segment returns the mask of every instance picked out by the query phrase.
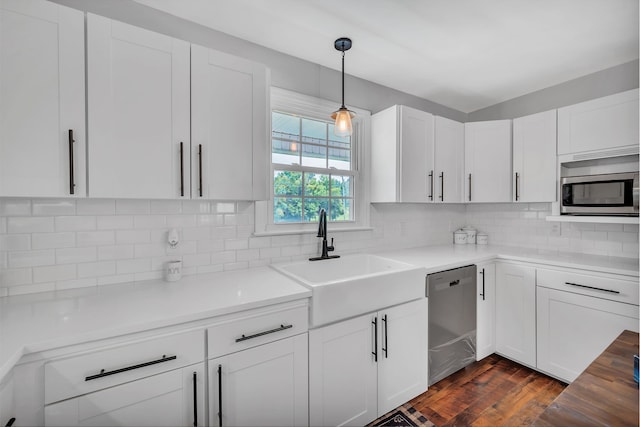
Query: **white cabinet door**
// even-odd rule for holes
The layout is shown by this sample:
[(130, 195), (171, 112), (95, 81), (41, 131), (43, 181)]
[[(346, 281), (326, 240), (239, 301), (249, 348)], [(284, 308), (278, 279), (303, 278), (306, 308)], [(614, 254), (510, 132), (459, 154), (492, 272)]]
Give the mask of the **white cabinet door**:
[(0, 0), (0, 196), (41, 197), (86, 197), (85, 172), (85, 130), (84, 17), (82, 12), (46, 1), (36, 0)]
[[(189, 43), (180, 40), (88, 13), (87, 17), (88, 93), (88, 135), (91, 142), (88, 150), (89, 168), (89, 197), (150, 198), (168, 199), (181, 197), (181, 180), (185, 198), (189, 196), (189, 126), (190, 120), (189, 79)], [(181, 169), (180, 143), (183, 143), (183, 164)]]
[(402, 202), (424, 202), (433, 200), (433, 191), (430, 181), (434, 174), (433, 165), (433, 115), (405, 106), (400, 106), (400, 198)]
[(464, 153), (464, 124), (436, 115), (435, 120), (434, 176), (434, 201), (439, 202), (463, 202)]
[(511, 202), (511, 164), (512, 160), (511, 149), (511, 120), (498, 120), (496, 121), (475, 122), (465, 123), (465, 201), (474, 202)]
[(84, 395), (45, 406), (45, 426), (194, 426), (197, 418), (198, 425), (204, 425), (204, 363), (167, 372)]
[(556, 109), (532, 115), (518, 118), (513, 120), (513, 200), (520, 202), (556, 202), (557, 183), (556, 178)]
[(268, 92), (269, 86), (267, 69), (263, 65), (192, 44), (191, 53), (192, 176), (192, 198), (243, 200), (263, 200), (267, 198), (267, 187), (265, 183), (269, 159), (267, 153), (270, 110)]
[[(638, 88), (628, 91), (588, 101), (558, 109), (558, 154), (568, 154), (599, 150), (619, 149), (625, 147), (633, 148), (637, 154), (639, 134), (639, 121)], [(617, 154), (631, 154), (630, 152)]]
[(536, 295), (535, 268), (516, 264), (496, 263), (496, 352), (516, 361), (531, 367), (536, 367)]
[(476, 335), (476, 360), (480, 360), (489, 355), (495, 353), (495, 312), (496, 308), (495, 273), (495, 263), (477, 264), (477, 308), (476, 312), (477, 316)]
[[(377, 366), (374, 354), (378, 350), (374, 347), (376, 330), (377, 314), (373, 313), (309, 331), (309, 413), (311, 426), (362, 426), (377, 418)], [(381, 357), (378, 351), (377, 357)]]
[(379, 328), (378, 379), (378, 417), (399, 406), (427, 390), (427, 366), (428, 354), (427, 335), (428, 331), (427, 302), (426, 297), (418, 300), (380, 311), (378, 315)]
[(214, 359), (209, 361), (209, 388), (210, 404), (209, 408), (210, 426), (308, 426), (308, 337), (306, 333)]
[(425, 202), (432, 201), (435, 197), (435, 176), (433, 159), (434, 141), (434, 118), (431, 114), (408, 107), (396, 105), (373, 115), (372, 120), (372, 169), (371, 194), (373, 202)]
[(537, 286), (537, 368), (570, 383), (625, 329), (638, 332), (638, 306), (611, 301), (593, 297)]

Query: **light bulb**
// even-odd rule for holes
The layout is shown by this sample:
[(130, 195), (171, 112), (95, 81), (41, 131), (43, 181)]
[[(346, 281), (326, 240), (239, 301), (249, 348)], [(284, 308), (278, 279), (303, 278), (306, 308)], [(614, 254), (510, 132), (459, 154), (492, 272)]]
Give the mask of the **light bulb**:
[(356, 115), (350, 111), (346, 107), (342, 107), (331, 115), (335, 119), (334, 134), (337, 136), (344, 137), (352, 135), (352, 118)]

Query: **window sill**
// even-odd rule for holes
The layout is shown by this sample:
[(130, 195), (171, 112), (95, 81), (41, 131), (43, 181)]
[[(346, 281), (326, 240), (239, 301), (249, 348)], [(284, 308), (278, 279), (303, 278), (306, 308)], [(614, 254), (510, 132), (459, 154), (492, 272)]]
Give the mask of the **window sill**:
[[(305, 229), (297, 229), (293, 230), (289, 229), (290, 230), (275, 230), (259, 232), (254, 232), (252, 236), (259, 237), (285, 235), (315, 234), (317, 234), (317, 230)], [(332, 233), (344, 232), (363, 231), (372, 231), (374, 227), (356, 226), (351, 227), (339, 228), (330, 228), (328, 231)]]

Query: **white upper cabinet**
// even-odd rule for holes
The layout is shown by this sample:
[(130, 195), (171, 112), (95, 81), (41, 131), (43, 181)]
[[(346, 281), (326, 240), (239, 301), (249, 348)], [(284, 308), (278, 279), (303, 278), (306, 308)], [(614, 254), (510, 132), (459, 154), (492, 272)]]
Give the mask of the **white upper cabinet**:
[(267, 185), (268, 156), (267, 149), (269, 138), (269, 76), (267, 68), (260, 64), (212, 50), (204, 47), (193, 45), (191, 51), (192, 165), (192, 198), (244, 200), (263, 200), (268, 198)]
[[(88, 153), (89, 171), (89, 197), (152, 198), (164, 199), (189, 197), (189, 125), (190, 121), (189, 76), (190, 45), (186, 42), (92, 14), (87, 14), (88, 88), (88, 135), (90, 142)], [(180, 164), (180, 146), (182, 142), (184, 164)]]
[(42, 0), (0, 0), (0, 196), (49, 197), (81, 197), (86, 195), (85, 176), (85, 134), (84, 17), (82, 12)]
[(372, 202), (427, 202), (434, 200), (434, 165), (433, 161), (434, 139), (434, 118), (431, 114), (408, 107), (396, 105), (373, 115), (372, 120), (372, 145), (371, 198)]
[(558, 109), (558, 154), (569, 154), (603, 150), (623, 150), (616, 155), (637, 153), (639, 138), (639, 102), (638, 89), (631, 90)]
[(511, 120), (490, 121), (465, 123), (465, 202), (511, 202)]
[(513, 120), (513, 200), (519, 202), (556, 202), (556, 110), (549, 111), (518, 118)]
[(443, 117), (435, 116), (435, 123), (434, 166), (434, 201), (439, 202), (463, 202), (464, 149), (464, 124)]

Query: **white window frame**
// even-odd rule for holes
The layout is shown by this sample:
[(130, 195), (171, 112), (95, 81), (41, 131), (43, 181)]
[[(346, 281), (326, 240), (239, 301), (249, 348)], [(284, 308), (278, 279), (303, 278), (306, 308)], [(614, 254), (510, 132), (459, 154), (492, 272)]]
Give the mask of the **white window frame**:
[[(352, 166), (354, 174), (354, 197), (353, 201), (354, 219), (350, 221), (328, 222), (329, 229), (335, 231), (357, 231), (369, 229), (370, 213), (369, 209), (370, 201), (369, 175), (370, 161), (370, 131), (371, 115), (370, 111), (349, 106), (350, 109), (356, 113), (356, 117), (353, 122), (352, 149)], [(271, 111), (277, 111), (325, 121), (330, 120), (331, 113), (339, 107), (338, 103), (279, 88), (271, 87), (271, 110), (269, 114), (269, 123), (271, 123)], [(273, 223), (273, 205), (274, 195), (273, 190), (274, 168), (271, 158), (271, 130), (269, 129), (268, 147), (269, 159), (269, 176), (265, 177), (269, 186), (269, 200), (255, 202), (255, 228), (254, 235), (304, 234), (317, 232), (317, 223)]]

